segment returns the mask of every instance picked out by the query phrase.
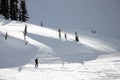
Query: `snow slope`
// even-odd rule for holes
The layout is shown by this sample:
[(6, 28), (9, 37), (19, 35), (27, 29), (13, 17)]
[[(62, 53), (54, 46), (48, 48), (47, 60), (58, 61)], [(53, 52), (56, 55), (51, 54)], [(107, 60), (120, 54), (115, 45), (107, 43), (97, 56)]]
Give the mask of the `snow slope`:
[[(103, 36), (97, 34), (93, 35), (91, 33), (87, 33), (87, 35), (84, 35), (79, 33), (79, 42), (74, 41), (74, 32), (70, 32), (69, 30), (62, 31), (62, 37), (63, 38), (59, 39), (58, 34), (58, 29), (51, 29), (44, 26), (44, 27), (28, 23), (23, 23), (14, 21), (6, 21), (2, 20), (0, 23), (0, 53), (0, 79), (11, 80), (36, 80), (40, 79), (45, 80), (59, 80), (63, 79), (70, 80), (119, 80), (120, 78), (119, 73), (120, 75), (120, 66), (119, 68), (120, 60), (120, 41)], [(26, 41), (28, 41), (28, 44), (26, 46), (25, 44), (23, 32), (25, 27), (25, 24), (27, 24), (28, 28), (27, 27), (28, 35), (27, 33)], [(38, 57), (40, 61), (39, 68), (37, 69), (34, 68), (34, 60), (37, 56)], [(8, 35), (8, 39), (6, 40), (5, 41), (4, 36), (7, 31)], [(67, 41), (64, 37), (64, 33), (67, 33)]]

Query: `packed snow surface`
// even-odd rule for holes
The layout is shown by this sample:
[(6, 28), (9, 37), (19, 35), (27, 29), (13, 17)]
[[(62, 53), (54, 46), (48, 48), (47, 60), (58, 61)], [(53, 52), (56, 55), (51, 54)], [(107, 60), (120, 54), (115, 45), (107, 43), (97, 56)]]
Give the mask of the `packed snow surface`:
[[(13, 21), (7, 21), (1, 20), (0, 25), (0, 80), (52, 80), (120, 80), (120, 40), (118, 40), (104, 36), (96, 34), (91, 34), (93, 33), (87, 32), (84, 34), (78, 33), (79, 37), (79, 42), (76, 42), (75, 39), (74, 32), (72, 32), (66, 29), (62, 28), (61, 36), (62, 35), (61, 39), (60, 40), (58, 30), (57, 28), (52, 29), (44, 26), (42, 28), (41, 26), (28, 23), (24, 23)], [(34, 65), (34, 61), (36, 57), (39, 59), (39, 67), (36, 69)], [(26, 40), (24, 40), (24, 34), (23, 34), (25, 27), (26, 24), (27, 26), (27, 33)], [(8, 37), (5, 41), (5, 34), (8, 33)], [(67, 34), (67, 39), (63, 38), (65, 33)]]

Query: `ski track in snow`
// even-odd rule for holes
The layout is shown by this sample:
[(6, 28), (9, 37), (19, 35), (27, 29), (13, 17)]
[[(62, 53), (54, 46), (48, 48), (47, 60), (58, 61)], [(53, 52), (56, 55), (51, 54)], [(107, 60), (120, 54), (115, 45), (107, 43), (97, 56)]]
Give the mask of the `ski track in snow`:
[[(5, 34), (7, 31), (9, 35), (11, 36), (19, 39), (24, 40), (24, 34), (23, 34), (24, 28), (26, 27), (24, 26), (25, 24), (22, 24), (21, 26), (19, 24), (17, 25), (17, 24), (9, 23), (8, 25), (5, 25), (1, 29), (0, 31), (3, 32)], [(30, 37), (26, 36), (26, 41), (28, 41), (31, 44), (38, 47), (40, 50), (43, 50), (46, 49), (46, 51), (52, 51), (52, 49), (46, 45), (48, 45), (43, 44), (33, 39), (32, 39)], [(11, 27), (13, 27), (11, 28)], [(8, 27), (9, 26), (9, 27)], [(17, 27), (16, 26), (17, 26)], [(18, 27), (19, 26), (19, 27)]]
[[(1, 72), (0, 77), (1, 79), (10, 80), (39, 80), (37, 79), (46, 80), (66, 80), (64, 79), (69, 80), (119, 80), (120, 78), (120, 70), (119, 72), (120, 67), (117, 66), (120, 64), (120, 63), (108, 61), (110, 60), (105, 58), (103, 59), (88, 62), (84, 65), (78, 64), (80, 63), (64, 64), (66, 65), (58, 64), (39, 64), (39, 65), (38, 69), (35, 69), (34, 64), (27, 64), (27, 65), (16, 68), (6, 69), (1, 69), (0, 72)], [(116, 59), (116, 58), (112, 60), (114, 60), (120, 60), (119, 57)]]
[[(90, 38), (87, 38), (79, 36), (80, 43), (81, 43), (92, 48), (102, 51), (109, 52), (116, 52), (117, 50), (112, 47), (111, 47), (103, 42), (98, 40), (94, 40)], [(42, 36), (49, 37), (57, 39), (59, 38), (57, 34), (58, 34), (58, 32), (47, 28), (44, 28), (42, 29), (36, 26), (37, 27), (34, 27), (30, 26), (28, 30), (30, 31), (30, 33)], [(66, 40), (70, 40), (74, 41), (74, 35), (68, 33), (67, 36), (68, 34), (68, 39)], [(61, 34), (63, 38), (65, 33), (65, 32), (62, 32)], [(47, 35), (46, 33), (47, 31)]]

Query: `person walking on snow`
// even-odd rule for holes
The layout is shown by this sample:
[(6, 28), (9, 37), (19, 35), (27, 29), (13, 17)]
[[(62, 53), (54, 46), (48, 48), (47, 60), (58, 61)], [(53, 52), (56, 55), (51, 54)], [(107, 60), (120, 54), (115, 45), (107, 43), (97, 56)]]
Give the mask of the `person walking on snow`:
[(59, 34), (59, 38), (61, 39), (61, 29), (59, 28), (58, 30)]
[(5, 36), (5, 40), (7, 40), (8, 34), (6, 31)]
[(38, 58), (36, 58), (35, 61), (35, 68), (38, 68)]
[(23, 31), (24, 35), (24, 40), (26, 40), (27, 30), (27, 23), (25, 26), (24, 33)]

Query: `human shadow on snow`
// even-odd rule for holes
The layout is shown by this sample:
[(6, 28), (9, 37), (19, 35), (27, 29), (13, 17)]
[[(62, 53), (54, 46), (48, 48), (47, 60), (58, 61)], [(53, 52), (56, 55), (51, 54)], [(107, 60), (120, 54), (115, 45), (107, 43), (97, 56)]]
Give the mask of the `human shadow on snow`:
[(0, 43), (1, 41), (0, 48), (0, 68), (8, 68), (22, 66), (28, 63), (36, 54), (37, 52), (38, 54), (38, 48), (36, 48), (36, 47), (29, 44), (25, 45), (23, 40), (20, 40), (16, 38), (10, 36), (9, 35), (7, 40), (5, 40), (3, 34), (0, 34)]
[(55, 52), (50, 54), (54, 54), (53, 57), (57, 57), (61, 58), (62, 63), (66, 62), (71, 63), (79, 63), (83, 64), (86, 62), (84, 61), (89, 61), (97, 59), (97, 57), (99, 57), (101, 55), (106, 55), (111, 54), (106, 52), (96, 50), (90, 47), (79, 43), (80, 42), (73, 41), (69, 41), (62, 39), (55, 39), (47, 37), (44, 37), (42, 36), (29, 33), (28, 36), (40, 42), (45, 44), (50, 47), (54, 50), (54, 51)]

